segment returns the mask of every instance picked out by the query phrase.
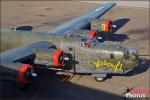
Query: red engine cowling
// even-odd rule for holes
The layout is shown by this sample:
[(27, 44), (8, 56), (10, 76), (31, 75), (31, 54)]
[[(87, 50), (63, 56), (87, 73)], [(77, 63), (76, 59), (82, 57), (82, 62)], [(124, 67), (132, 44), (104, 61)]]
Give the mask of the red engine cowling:
[(111, 20), (107, 19), (95, 19), (97, 20), (93, 20), (91, 23), (91, 30), (96, 30), (100, 31), (111, 32), (113, 27), (113, 24)]
[(95, 38), (99, 40), (100, 39), (102, 39), (101, 32), (100, 32), (96, 30), (91, 30), (89, 33), (91, 38)]
[(3, 63), (0, 69), (1, 75), (3, 79), (14, 80), (12, 81), (17, 81), (17, 83), (26, 84), (30, 83), (31, 81), (32, 83), (32, 79), (38, 75), (34, 72), (34, 71), (32, 66), (28, 64), (23, 64), (18, 62), (16, 63)]
[(58, 50), (55, 51), (53, 57), (53, 61), (54, 67), (62, 67), (64, 65), (64, 61), (63, 57), (64, 53), (63, 51), (58, 49)]
[(27, 64), (23, 64), (19, 69), (18, 78), (20, 83), (27, 83), (31, 82), (30, 78), (32, 77), (33, 73), (33, 67), (31, 65)]
[(98, 36), (98, 32), (95, 30), (91, 30), (90, 33), (90, 37), (92, 38), (96, 38), (94, 37)]
[(44, 65), (49, 65), (56, 68), (61, 68), (64, 64), (64, 52), (62, 50), (54, 48), (50, 48), (48, 49), (47, 49), (36, 51), (36, 59), (40, 60), (38, 61), (43, 61), (44, 60), (45, 61)]

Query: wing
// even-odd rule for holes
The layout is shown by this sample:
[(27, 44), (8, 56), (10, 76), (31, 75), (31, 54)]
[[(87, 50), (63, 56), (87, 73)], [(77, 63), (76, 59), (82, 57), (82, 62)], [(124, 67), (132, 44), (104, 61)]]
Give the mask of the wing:
[[(44, 41), (39, 41), (41, 42), (32, 43), (32, 44), (17, 48), (9, 50), (9, 51), (4, 52), (0, 54), (1, 57), (0, 62), (0, 69), (1, 77), (8, 77), (12, 80), (17, 80), (22, 83), (27, 83), (31, 81), (32, 77), (36, 76), (36, 75), (33, 71), (34, 66), (33, 68), (32, 66), (36, 58), (37, 59), (43, 61), (43, 63), (49, 65), (49, 66), (53, 66), (58, 67), (63, 65), (63, 59), (59, 59), (63, 57), (63, 53), (62, 51), (58, 49), (50, 42)], [(44, 59), (45, 61), (42, 60)]]
[(59, 26), (53, 30), (47, 33), (52, 34), (66, 34), (70, 32), (71, 31), (79, 30), (88, 28), (90, 24), (90, 20), (97, 19), (100, 17), (110, 9), (114, 6), (115, 6), (116, 3), (106, 3), (108, 4), (104, 4), (84, 14), (70, 21)]

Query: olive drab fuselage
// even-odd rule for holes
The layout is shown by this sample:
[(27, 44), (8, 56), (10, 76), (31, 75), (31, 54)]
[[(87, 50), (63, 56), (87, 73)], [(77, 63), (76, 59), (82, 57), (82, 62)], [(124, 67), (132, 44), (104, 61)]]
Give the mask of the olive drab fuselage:
[[(30, 44), (39, 41), (48, 41), (55, 45), (58, 48), (64, 51), (65, 55), (69, 55), (70, 59), (63, 68), (72, 72), (76, 71), (76, 73), (121, 73), (125, 73), (134, 68), (138, 66), (139, 63), (138, 56), (137, 52), (132, 52), (135, 54), (133, 55), (129, 53), (131, 52), (128, 52), (128, 49), (120, 45), (115, 45), (104, 43), (100, 43), (95, 39), (89, 38), (88, 35), (83, 37), (83, 36), (76, 33), (71, 33), (64, 36), (65, 35), (59, 35), (43, 33), (24, 32), (22, 31), (2, 30), (1, 31), (1, 39), (2, 37), (1, 44), (1, 52), (5, 50), (8, 50), (13, 48), (22, 46)], [(41, 59), (45, 57), (47, 53), (37, 53), (37, 57), (40, 59), (41, 57)]]

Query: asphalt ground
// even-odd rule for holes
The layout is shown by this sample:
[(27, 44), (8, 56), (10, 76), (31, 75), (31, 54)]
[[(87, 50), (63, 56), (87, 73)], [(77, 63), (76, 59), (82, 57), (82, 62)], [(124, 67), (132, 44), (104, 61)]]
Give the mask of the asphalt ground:
[[(1, 99), (30, 99), (40, 99), (38, 100), (45, 99), (50, 99), (54, 100), (61, 99), (85, 99), (89, 100), (94, 99), (104, 99), (109, 100), (113, 98), (115, 100), (123, 99), (121, 94), (125, 92), (128, 87), (133, 88), (131, 87), (138, 88), (149, 88), (149, 57), (147, 57), (149, 54), (149, 9), (140, 7), (133, 7), (115, 6), (101, 18), (111, 19), (118, 25), (118, 29), (114, 30), (115, 34), (120, 35), (125, 35), (130, 39), (124, 39), (124, 37), (121, 37), (121, 40), (117, 41), (119, 43), (121, 42), (124, 46), (133, 47), (139, 48), (140, 55), (147, 55), (145, 56), (141, 56), (142, 62), (138, 69), (134, 70), (126, 76), (115, 76), (111, 77), (104, 82), (97, 82), (89, 75), (77, 75), (73, 76), (72, 74), (66, 73), (63, 75), (59, 75), (54, 72), (41, 69), (37, 69), (37, 71), (40, 75), (29, 87), (26, 91), (19, 91), (16, 87), (15, 83), (8, 81), (0, 81), (1, 85)], [(11, 28), (15, 26), (19, 26), (23, 25), (32, 26), (33, 30), (31, 31), (40, 32), (47, 32), (53, 28), (65, 22), (70, 20), (75, 17), (80, 15), (97, 6), (101, 4), (93, 3), (80, 2), (68, 1), (64, 1), (60, 2), (56, 1), (9, 1), (5, 2), (3, 1), (1, 5), (1, 28)]]

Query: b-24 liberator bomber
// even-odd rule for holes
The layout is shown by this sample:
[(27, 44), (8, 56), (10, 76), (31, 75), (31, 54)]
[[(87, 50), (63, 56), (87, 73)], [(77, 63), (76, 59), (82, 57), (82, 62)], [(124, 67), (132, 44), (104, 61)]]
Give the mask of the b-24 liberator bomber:
[[(37, 76), (36, 72), (34, 70), (36, 64), (40, 65), (44, 68), (54, 70), (83, 74), (90, 74), (98, 81), (102, 81), (106, 79), (108, 74), (124, 74), (137, 67), (139, 64), (138, 52), (136, 48), (128, 48), (118, 44), (103, 43), (99, 42), (100, 37), (99, 34), (100, 31), (110, 32), (113, 27), (113, 23), (109, 20), (104, 20), (100, 18), (103, 14), (115, 5), (115, 3), (108, 3), (100, 6), (92, 10), (85, 14), (74, 19), (69, 22), (59, 26), (53, 30), (47, 33), (33, 32), (27, 31), (23, 31), (15, 30), (17, 31), (6, 29), (1, 29), (1, 57), (0, 62), (1, 60), (0, 68), (1, 78), (8, 78), (16, 81), (20, 86), (28, 84), (32, 81), (33, 78)], [(84, 32), (88, 27), (92, 27), (88, 34), (80, 34), (80, 32)]]

